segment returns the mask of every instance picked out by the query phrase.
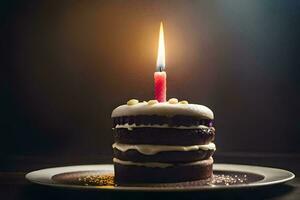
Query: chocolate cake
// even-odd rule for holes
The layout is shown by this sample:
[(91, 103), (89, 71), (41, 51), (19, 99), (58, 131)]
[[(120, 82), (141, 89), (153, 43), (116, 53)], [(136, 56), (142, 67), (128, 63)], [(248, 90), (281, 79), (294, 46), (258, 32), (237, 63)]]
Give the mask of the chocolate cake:
[(115, 182), (118, 184), (143, 183), (154, 183), (190, 181), (209, 178), (212, 174), (213, 161), (212, 156), (216, 148), (213, 142), (215, 135), (215, 130), (213, 126), (213, 112), (204, 105), (190, 104), (186, 101), (179, 101), (173, 98), (167, 102), (159, 103), (155, 100), (140, 102), (134, 99), (128, 101), (126, 105), (122, 105), (113, 110), (112, 114), (115, 143), (112, 145), (114, 158), (113, 159), (115, 171)]

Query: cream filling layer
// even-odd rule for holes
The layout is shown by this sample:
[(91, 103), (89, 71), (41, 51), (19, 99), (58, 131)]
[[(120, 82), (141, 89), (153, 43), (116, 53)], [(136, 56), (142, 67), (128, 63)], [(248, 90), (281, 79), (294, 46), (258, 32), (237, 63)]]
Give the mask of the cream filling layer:
[(211, 156), (209, 159), (193, 162), (177, 164), (169, 163), (151, 162), (147, 162), (143, 163), (137, 162), (127, 161), (121, 160), (117, 158), (113, 158), (113, 162), (116, 163), (124, 165), (132, 165), (136, 166), (149, 167), (153, 168), (157, 167), (160, 168), (164, 168), (176, 166), (188, 166), (193, 165), (204, 164), (208, 165), (213, 163), (213, 159)]
[(112, 146), (112, 147), (117, 149), (120, 151), (124, 152), (131, 149), (136, 150), (140, 153), (146, 155), (154, 155), (160, 152), (173, 151), (185, 151), (210, 150), (216, 150), (216, 147), (214, 143), (210, 143), (205, 145), (198, 145), (184, 146), (164, 145), (158, 145), (138, 144), (130, 144), (114, 143)]
[(167, 128), (184, 129), (195, 129), (210, 128), (206, 126), (205, 125), (191, 126), (170, 126), (167, 124), (163, 124), (161, 125), (157, 124), (149, 125), (151, 124), (147, 125), (146, 124), (136, 125), (135, 123), (131, 124), (126, 123), (126, 124), (119, 125), (118, 123), (115, 127), (116, 128), (127, 128), (129, 130), (133, 130), (133, 128), (146, 128), (144, 127), (153, 128)]

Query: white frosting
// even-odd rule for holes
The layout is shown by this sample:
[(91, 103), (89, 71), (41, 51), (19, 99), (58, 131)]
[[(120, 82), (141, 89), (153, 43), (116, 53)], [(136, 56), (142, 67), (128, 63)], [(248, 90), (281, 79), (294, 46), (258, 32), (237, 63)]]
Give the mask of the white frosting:
[(213, 112), (207, 107), (202, 105), (192, 104), (171, 104), (167, 102), (152, 104), (154, 105), (150, 105), (149, 106), (147, 102), (142, 102), (132, 105), (122, 105), (114, 109), (112, 113), (111, 117), (132, 116), (141, 115), (151, 115), (170, 116), (179, 115), (192, 116), (200, 118), (209, 119), (213, 119), (214, 117)]
[(137, 166), (150, 167), (154, 168), (156, 167), (161, 168), (165, 168), (175, 166), (186, 166), (202, 164), (211, 164), (213, 163), (213, 159), (212, 157), (208, 158), (210, 159), (204, 160), (193, 162), (177, 164), (169, 163), (151, 162), (147, 162), (143, 163), (137, 162), (127, 161), (121, 160), (117, 158), (113, 158), (113, 162), (116, 163), (124, 165), (133, 165)]
[(184, 146), (164, 145), (158, 145), (138, 144), (129, 144), (115, 143), (111, 146), (123, 152), (124, 152), (131, 149), (133, 150), (137, 150), (140, 153), (146, 155), (154, 155), (160, 152), (173, 151), (188, 151), (207, 150), (216, 150), (216, 147), (214, 143), (210, 143), (205, 145), (200, 145)]
[(144, 124), (136, 125), (135, 123), (131, 124), (125, 123), (127, 124), (123, 124), (119, 125), (118, 123), (115, 127), (116, 128), (127, 128), (129, 130), (133, 130), (133, 128), (146, 128), (144, 127), (153, 128), (166, 128), (183, 129), (195, 129), (208, 128), (208, 127), (204, 125), (192, 126), (170, 126), (167, 124), (161, 124), (163, 125), (155, 124), (152, 125), (148, 124), (149, 125)]

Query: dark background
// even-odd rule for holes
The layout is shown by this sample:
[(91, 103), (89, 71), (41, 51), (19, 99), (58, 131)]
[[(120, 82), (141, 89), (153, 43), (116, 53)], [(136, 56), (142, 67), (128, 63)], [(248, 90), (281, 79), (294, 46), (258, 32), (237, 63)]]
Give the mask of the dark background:
[(217, 134), (216, 137), (217, 153), (228, 152), (251, 152), (300, 153), (300, 119), (299, 115), (300, 89), (300, 1), (269, 0), (169, 1), (57, 1), (53, 0), (37, 1), (17, 1), (1, 1), (1, 80), (0, 84), (1, 126), (0, 154), (11, 155), (64, 155), (69, 156), (111, 154), (112, 135), (110, 114), (114, 108), (132, 98), (148, 100), (153, 98), (153, 73), (155, 69), (159, 23), (164, 22), (166, 45), (166, 56), (168, 79), (168, 96), (195, 103), (207, 105), (215, 112)]

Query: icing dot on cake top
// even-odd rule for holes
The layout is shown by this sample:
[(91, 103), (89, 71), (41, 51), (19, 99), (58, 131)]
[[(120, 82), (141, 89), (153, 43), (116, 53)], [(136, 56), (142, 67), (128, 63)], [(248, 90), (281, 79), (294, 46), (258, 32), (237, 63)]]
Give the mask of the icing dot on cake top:
[(157, 103), (160, 103), (156, 100), (149, 100), (148, 103), (148, 105), (153, 105)]
[(111, 117), (131, 116), (144, 115), (150, 115), (169, 116), (171, 117), (177, 115), (191, 116), (196, 117), (202, 119), (214, 119), (214, 115), (211, 109), (203, 105), (194, 104), (190, 104), (186, 101), (180, 101), (178, 104), (178, 99), (173, 98), (166, 102), (162, 102), (160, 103), (156, 100), (151, 100), (147, 102), (140, 102), (136, 99), (132, 99), (127, 102), (127, 104), (119, 106), (113, 110)]
[(179, 104), (188, 104), (188, 101), (184, 100), (182, 101), (180, 101)]
[(178, 103), (178, 99), (174, 98), (172, 98), (167, 101), (171, 104), (177, 104)]
[(136, 99), (132, 99), (128, 101), (127, 100), (127, 105), (131, 106), (129, 105), (135, 105), (139, 103), (140, 102)]

